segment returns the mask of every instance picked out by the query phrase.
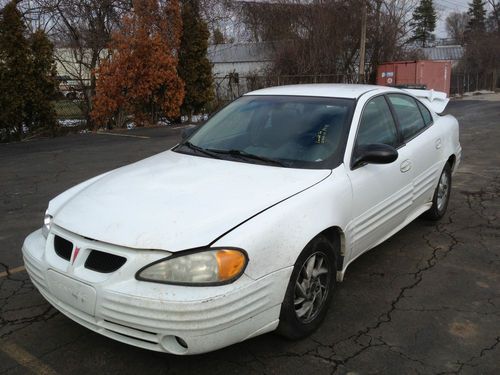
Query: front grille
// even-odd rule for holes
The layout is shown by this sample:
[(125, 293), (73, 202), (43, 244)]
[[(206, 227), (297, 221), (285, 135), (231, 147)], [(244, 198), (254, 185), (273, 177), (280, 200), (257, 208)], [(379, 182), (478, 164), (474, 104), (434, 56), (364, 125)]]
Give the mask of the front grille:
[(56, 254), (62, 258), (67, 260), (69, 261), (70, 260), (73, 248), (73, 243), (63, 238), (56, 235), (55, 237), (54, 235), (54, 247)]
[(119, 269), (126, 262), (126, 258), (112, 254), (96, 250), (92, 250), (89, 255), (85, 263), (85, 267), (94, 271), (102, 273), (110, 273), (115, 271)]

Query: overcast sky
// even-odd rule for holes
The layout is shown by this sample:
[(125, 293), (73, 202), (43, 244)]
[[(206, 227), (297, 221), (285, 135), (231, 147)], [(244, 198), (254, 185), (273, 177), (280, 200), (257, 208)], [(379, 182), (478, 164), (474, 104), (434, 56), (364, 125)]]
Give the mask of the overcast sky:
[(436, 32), (436, 36), (439, 38), (443, 38), (447, 37), (445, 25), (445, 20), (448, 14), (454, 12), (462, 12), (468, 10), (468, 3), (473, 1), (471, 0), (434, 0), (435, 7), (438, 12), (439, 19), (437, 23)]

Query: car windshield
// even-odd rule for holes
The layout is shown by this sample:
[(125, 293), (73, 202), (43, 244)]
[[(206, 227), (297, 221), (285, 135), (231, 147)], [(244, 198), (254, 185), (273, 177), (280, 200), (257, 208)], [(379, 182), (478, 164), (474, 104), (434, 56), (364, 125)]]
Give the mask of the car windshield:
[(354, 99), (287, 96), (244, 96), (222, 109), (188, 139), (177, 147), (175, 151), (209, 157), (263, 164), (273, 164), (298, 168), (332, 168), (339, 164), (345, 147), (349, 124), (354, 106)]

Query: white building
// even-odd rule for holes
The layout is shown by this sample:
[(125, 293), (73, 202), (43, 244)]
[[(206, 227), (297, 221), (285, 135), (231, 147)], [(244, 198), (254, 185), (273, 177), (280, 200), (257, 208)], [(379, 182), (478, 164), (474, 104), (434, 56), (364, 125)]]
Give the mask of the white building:
[(208, 58), (212, 64), (212, 71), (214, 78), (216, 94), (219, 99), (226, 100), (231, 100), (247, 92), (260, 87), (264, 84), (263, 80), (268, 70), (271, 66), (272, 60), (273, 45), (270, 43), (236, 43), (234, 44), (222, 44), (209, 46), (208, 51)]

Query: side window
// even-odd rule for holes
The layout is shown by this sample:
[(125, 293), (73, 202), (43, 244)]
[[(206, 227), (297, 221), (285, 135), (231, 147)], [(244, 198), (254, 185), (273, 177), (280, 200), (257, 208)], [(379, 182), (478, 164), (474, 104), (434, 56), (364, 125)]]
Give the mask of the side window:
[(357, 136), (356, 145), (357, 146), (379, 143), (390, 145), (395, 147), (398, 143), (396, 126), (387, 102), (383, 96), (379, 96), (369, 101), (365, 107), (361, 118)]
[(415, 100), (410, 96), (399, 94), (389, 94), (388, 96), (390, 101), (393, 106), (396, 115), (400, 125), (402, 134), (405, 141), (412, 137), (424, 128), (426, 127), (419, 109)]
[(417, 99), (417, 103), (423, 117), (425, 125), (427, 126), (431, 124), (433, 121), (432, 115), (431, 114), (427, 108), (419, 101)]

